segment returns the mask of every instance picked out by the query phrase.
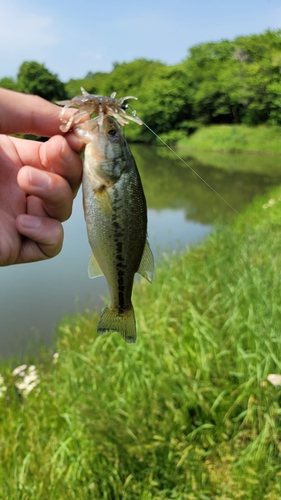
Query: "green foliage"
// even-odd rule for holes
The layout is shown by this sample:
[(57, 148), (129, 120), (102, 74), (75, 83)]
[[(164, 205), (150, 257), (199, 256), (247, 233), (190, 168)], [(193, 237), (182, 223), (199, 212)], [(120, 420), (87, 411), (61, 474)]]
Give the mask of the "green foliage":
[[(187, 74), (179, 64), (178, 66), (164, 67), (155, 72), (150, 80), (146, 80), (143, 86), (143, 93), (145, 97), (141, 107), (141, 117), (157, 134), (166, 133), (170, 131), (178, 131), (184, 126), (186, 131), (186, 122), (192, 118), (191, 98), (189, 88)], [(153, 136), (148, 131), (144, 129), (141, 137), (147, 137), (147, 140), (153, 140)]]
[(118, 92), (117, 98), (126, 95), (134, 95), (138, 96), (142, 88), (143, 84), (149, 81), (153, 74), (163, 67), (165, 67), (162, 63), (155, 61), (143, 59), (138, 59), (128, 63), (115, 63), (113, 70), (108, 76), (106, 83), (103, 89), (106, 95), (110, 95), (114, 91)]
[(19, 91), (26, 93), (35, 94), (50, 101), (54, 101), (62, 99), (65, 99), (66, 95), (64, 84), (60, 81), (56, 75), (51, 73), (48, 69), (46, 69), (44, 64), (40, 64), (32, 61), (30, 62), (25, 62), (19, 67), (17, 86)]
[(65, 85), (66, 91), (69, 99), (70, 99), (77, 95), (81, 94), (81, 87), (83, 87), (88, 93), (93, 94), (106, 95), (104, 91), (105, 83), (109, 76), (107, 73), (98, 72), (96, 73), (88, 73), (84, 79), (72, 79), (68, 81)]
[[(129, 95), (137, 96), (139, 101), (130, 101), (128, 112), (136, 111), (139, 116), (157, 134), (163, 134), (168, 142), (173, 143), (185, 136), (190, 136), (199, 126), (214, 124), (244, 124), (250, 126), (264, 124), (273, 126), (281, 124), (281, 30), (268, 31), (261, 34), (239, 37), (231, 41), (227, 40), (196, 45), (189, 50), (188, 57), (180, 64), (173, 66), (167, 66), (161, 62), (143, 59), (137, 59), (131, 62), (114, 63), (111, 73), (89, 72), (84, 78), (72, 80), (64, 84), (43, 65), (35, 62), (25, 62), (20, 66), (17, 83), (10, 78), (5, 78), (0, 81), (2, 86), (40, 95), (49, 100), (69, 99), (80, 94), (81, 85), (90, 93), (110, 96), (112, 92), (117, 92), (117, 98)], [(140, 127), (131, 123), (126, 129), (126, 136), (130, 141), (141, 142), (155, 142), (155, 136), (144, 126)]]
[(96, 318), (87, 314), (63, 320), (59, 328), (56, 364), (48, 354), (41, 354), (40, 383), (29, 395), (20, 397), (16, 392), (9, 366), (1, 369), (7, 389), (0, 399), (0, 482), (2, 498), (37, 500), (62, 499), (180, 499), (184, 500), (215, 499), (277, 500), (281, 495), (280, 438), (281, 390), (267, 382), (268, 373), (281, 373), (281, 344), (280, 285), (279, 272), (281, 261), (281, 192), (280, 187), (255, 203), (231, 228), (219, 228), (202, 246), (175, 256), (164, 255), (151, 286), (143, 281), (135, 287), (134, 298), (139, 334), (137, 344), (129, 346), (117, 335), (109, 334), (96, 338)]
[(281, 121), (280, 102), (281, 85), (280, 81), (281, 63), (281, 30), (274, 31), (267, 31), (262, 34), (236, 38), (233, 42), (226, 41), (198, 45), (192, 48), (188, 57), (184, 64), (189, 74), (194, 87), (194, 113), (196, 118), (203, 123), (246, 123), (252, 125), (263, 123), (279, 124)]
[(5, 78), (0, 79), (0, 87), (5, 88), (11, 90), (18, 90), (17, 81), (16, 83), (14, 79), (7, 77), (3, 77)]
[(232, 60), (231, 49), (231, 43), (227, 41), (223, 41), (218, 44), (214, 43), (203, 44), (191, 48), (189, 57), (183, 64), (189, 77), (192, 90), (193, 114), (200, 122), (208, 123), (228, 121), (231, 116), (231, 105), (226, 84), (229, 80), (229, 67)]
[[(154, 81), (157, 81), (157, 76), (166, 66), (159, 62), (142, 59), (138, 59), (129, 63), (115, 64), (112, 72), (108, 76), (102, 91), (106, 95), (110, 95), (113, 91), (117, 91), (116, 99), (128, 95), (138, 97), (138, 101), (128, 101), (130, 106), (127, 112), (129, 113), (136, 109), (139, 116), (145, 121), (145, 111), (147, 108), (156, 109), (151, 90)], [(153, 136), (144, 126), (140, 127), (132, 123), (126, 130), (126, 136), (128, 140), (139, 142), (150, 142), (154, 140)]]
[[(262, 123), (277, 125), (281, 123), (281, 30), (267, 31), (263, 34), (237, 38), (233, 41), (224, 40), (218, 43), (201, 44), (191, 48), (187, 59), (177, 66), (168, 67), (159, 63), (158, 67), (150, 61), (145, 72), (145, 61), (141, 60), (115, 66), (108, 81), (111, 91), (114, 83), (121, 93), (132, 93), (138, 96), (141, 101), (135, 105), (139, 115), (156, 133), (161, 134), (171, 143), (194, 132), (200, 124), (239, 124), (256, 125)], [(146, 128), (129, 127), (128, 138), (135, 141), (150, 142), (156, 140)]]

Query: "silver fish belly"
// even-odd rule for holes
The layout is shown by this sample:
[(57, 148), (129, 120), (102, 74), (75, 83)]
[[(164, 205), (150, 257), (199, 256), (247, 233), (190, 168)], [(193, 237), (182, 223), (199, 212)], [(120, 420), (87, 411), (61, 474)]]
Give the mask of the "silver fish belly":
[(88, 273), (91, 278), (101, 275), (105, 276), (109, 287), (110, 301), (100, 317), (98, 325), (98, 333), (102, 334), (107, 331), (117, 331), (127, 343), (134, 343), (136, 339), (136, 328), (134, 312), (131, 299), (134, 278), (135, 272), (139, 273), (151, 282), (153, 277), (154, 267), (153, 256), (147, 240), (147, 211), (146, 202), (140, 178), (134, 159), (118, 124), (111, 118), (105, 115), (102, 121), (97, 118), (74, 127), (74, 132), (87, 143), (85, 150), (83, 180), (83, 198), (85, 217), (89, 242), (92, 250), (89, 263)]

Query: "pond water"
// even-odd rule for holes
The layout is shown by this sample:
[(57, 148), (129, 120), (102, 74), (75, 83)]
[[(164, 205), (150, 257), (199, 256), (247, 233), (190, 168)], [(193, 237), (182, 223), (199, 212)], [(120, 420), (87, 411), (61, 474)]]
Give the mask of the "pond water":
[[(45, 262), (1, 268), (0, 311), (0, 357), (14, 356), (21, 357), (32, 344), (36, 345), (39, 340), (50, 346), (56, 326), (62, 317), (87, 309), (100, 311), (107, 292), (107, 286), (104, 277), (90, 280), (87, 274), (88, 259), (90, 251), (87, 239), (82, 207), (81, 190), (75, 200), (72, 217), (64, 224), (65, 236), (63, 251), (55, 258)], [(142, 179), (148, 205), (148, 226), (149, 240), (157, 262), (161, 257), (161, 252), (174, 251), (202, 242), (215, 223), (236, 216), (232, 209), (174, 156), (162, 147), (154, 148), (135, 144), (131, 148), (136, 160)], [(243, 156), (219, 155), (219, 159), (211, 154), (199, 157), (185, 155), (185, 159), (200, 176), (208, 183), (239, 213), (256, 195), (265, 192), (269, 187), (281, 183), (281, 158), (255, 156), (252, 167), (247, 166), (247, 172), (243, 168)], [(226, 171), (218, 167), (219, 161), (229, 166)], [(234, 171), (232, 162), (236, 162)]]

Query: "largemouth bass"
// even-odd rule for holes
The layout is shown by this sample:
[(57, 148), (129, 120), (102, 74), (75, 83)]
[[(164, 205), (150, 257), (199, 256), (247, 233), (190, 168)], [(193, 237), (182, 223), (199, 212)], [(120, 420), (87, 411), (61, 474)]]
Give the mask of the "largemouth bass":
[(85, 217), (89, 242), (92, 250), (88, 270), (89, 277), (93, 278), (101, 275), (105, 276), (109, 287), (110, 301), (100, 317), (97, 328), (99, 335), (109, 331), (117, 331), (127, 343), (134, 343), (136, 339), (136, 330), (135, 317), (131, 299), (134, 277), (137, 272), (151, 282), (153, 277), (154, 269), (153, 256), (147, 240), (147, 206), (139, 174), (134, 159), (120, 128), (116, 121), (105, 114), (102, 119), (96, 118), (75, 126), (73, 130), (86, 144), (84, 156), (83, 187), (83, 200)]

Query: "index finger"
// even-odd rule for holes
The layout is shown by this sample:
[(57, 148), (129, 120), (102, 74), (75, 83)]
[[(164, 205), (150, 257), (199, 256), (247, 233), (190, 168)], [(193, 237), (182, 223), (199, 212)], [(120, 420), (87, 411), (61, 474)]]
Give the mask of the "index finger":
[(50, 137), (57, 134), (63, 135), (58, 127), (62, 124), (59, 118), (61, 108), (50, 102), (38, 96), (25, 94), (18, 92), (0, 88), (0, 133), (5, 134), (32, 134), (46, 137)]

